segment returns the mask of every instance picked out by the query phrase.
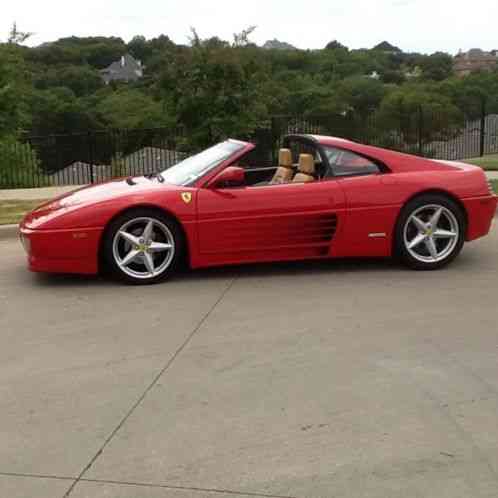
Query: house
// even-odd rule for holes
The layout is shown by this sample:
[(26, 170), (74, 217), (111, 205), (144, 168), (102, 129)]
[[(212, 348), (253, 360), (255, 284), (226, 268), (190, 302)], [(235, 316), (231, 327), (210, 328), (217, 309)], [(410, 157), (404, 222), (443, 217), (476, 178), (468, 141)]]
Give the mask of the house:
[(402, 50), (398, 47), (393, 45), (386, 41), (384, 41), (374, 46), (372, 50), (377, 50), (385, 53), (392, 54), (401, 54)]
[(123, 170), (123, 174), (128, 175), (142, 175), (165, 170), (184, 159), (186, 154), (177, 151), (148, 146), (141, 149), (128, 155), (121, 161), (120, 165)]
[(490, 71), (494, 69), (498, 69), (498, 58), (497, 51), (486, 52), (480, 49), (472, 49), (467, 52), (459, 52), (454, 58), (454, 71), (456, 75), (462, 77), (477, 71)]
[(381, 76), (380, 75), (377, 71), (372, 71), (372, 73), (368, 74), (367, 77), (371, 79), (378, 80), (379, 80)]
[(49, 182), (51, 186), (82, 185), (89, 184), (98, 180), (100, 170), (102, 167), (97, 165), (93, 165), (82, 161), (75, 161), (64, 168), (48, 175), (49, 177)]
[(105, 83), (108, 84), (112, 81), (130, 82), (136, 81), (143, 77), (143, 66), (140, 60), (136, 60), (131, 54), (124, 54), (119, 61), (114, 62), (106, 68), (100, 71), (101, 76)]
[(49, 175), (51, 185), (55, 186), (66, 185), (83, 185), (106, 181), (116, 177), (135, 176), (139, 176), (165, 170), (182, 160), (186, 157), (186, 154), (178, 151), (154, 147), (144, 147), (122, 158), (114, 158), (111, 164), (91, 164), (80, 161), (76, 161), (64, 168)]
[(282, 42), (276, 39), (272, 39), (274, 40), (268, 40), (262, 47), (263, 49), (270, 50), (297, 50), (297, 48), (290, 44), (286, 42)]

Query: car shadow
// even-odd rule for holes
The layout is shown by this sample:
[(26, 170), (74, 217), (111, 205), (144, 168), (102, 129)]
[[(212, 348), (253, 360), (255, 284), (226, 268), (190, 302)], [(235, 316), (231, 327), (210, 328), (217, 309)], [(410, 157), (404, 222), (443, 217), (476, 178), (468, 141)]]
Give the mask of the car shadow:
[[(261, 263), (215, 267), (204, 269), (191, 270), (187, 269), (182, 270), (175, 276), (166, 282), (158, 283), (164, 285), (185, 282), (197, 282), (224, 279), (301, 275), (336, 274), (358, 272), (370, 273), (398, 271), (408, 270), (394, 260), (387, 258), (366, 258), (357, 259), (357, 258), (339, 259)], [(34, 283), (41, 287), (91, 287), (96, 286), (121, 288), (134, 286), (123, 283), (107, 275), (46, 274), (37, 272), (34, 276)]]
[(222, 275), (226, 278), (235, 277), (254, 277), (277, 276), (354, 272), (377, 272), (388, 271), (394, 269), (399, 270), (404, 268), (391, 259), (375, 259), (371, 258), (367, 259), (349, 258), (345, 259), (316, 260), (300, 261), (294, 261), (263, 263), (256, 263), (203, 269), (191, 271), (184, 273), (183, 278), (198, 279), (210, 278)]

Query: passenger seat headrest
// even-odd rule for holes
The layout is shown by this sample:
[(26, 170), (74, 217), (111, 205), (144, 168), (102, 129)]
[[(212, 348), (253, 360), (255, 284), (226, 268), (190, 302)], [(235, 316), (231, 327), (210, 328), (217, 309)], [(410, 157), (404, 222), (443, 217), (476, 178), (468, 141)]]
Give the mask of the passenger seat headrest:
[(299, 159), (299, 172), (310, 175), (313, 175), (315, 172), (315, 168), (314, 159), (313, 155), (309, 154), (300, 154)]
[(282, 148), (279, 152), (279, 166), (290, 167), (293, 165), (292, 156), (291, 150), (289, 149)]

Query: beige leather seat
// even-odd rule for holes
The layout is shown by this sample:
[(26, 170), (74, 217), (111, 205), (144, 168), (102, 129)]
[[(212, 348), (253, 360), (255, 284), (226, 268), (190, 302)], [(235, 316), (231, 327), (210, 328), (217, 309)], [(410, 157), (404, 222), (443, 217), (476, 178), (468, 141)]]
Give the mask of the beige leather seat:
[(280, 149), (279, 154), (279, 165), (270, 183), (271, 185), (291, 182), (294, 175), (293, 165), (292, 160), (292, 154), (290, 149)]
[(314, 159), (313, 155), (309, 154), (300, 154), (299, 159), (298, 173), (294, 176), (293, 182), (311, 182), (315, 180), (315, 166)]

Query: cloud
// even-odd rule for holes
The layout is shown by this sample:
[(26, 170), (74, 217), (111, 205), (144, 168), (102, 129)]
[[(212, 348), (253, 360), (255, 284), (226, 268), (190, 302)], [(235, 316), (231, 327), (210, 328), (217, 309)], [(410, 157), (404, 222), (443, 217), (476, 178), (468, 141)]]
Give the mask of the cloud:
[(498, 16), (498, 2), (494, 0), (474, 0), (470, 9), (467, 4), (448, 0), (352, 0), (347, 1), (315, 0), (313, 4), (284, 0), (253, 0), (249, 2), (238, 0), (217, 0), (213, 2), (194, 0), (141, 0), (86, 0), (82, 2), (69, 2), (65, 0), (46, 0), (40, 3), (29, 0), (4, 1), (0, 21), (0, 38), (6, 38), (12, 22), (16, 19), (20, 30), (36, 32), (30, 44), (37, 44), (67, 36), (89, 36), (96, 35), (119, 36), (127, 41), (139, 33), (149, 38), (165, 34), (178, 43), (187, 43), (190, 26), (194, 26), (203, 37), (217, 36), (230, 40), (234, 34), (251, 25), (259, 26), (251, 39), (262, 45), (267, 39), (276, 38), (302, 48), (322, 48), (330, 41), (336, 39), (351, 48), (371, 47), (384, 39), (406, 51), (419, 51), (424, 52), (445, 51), (453, 53), (474, 46), (490, 49), (497, 48), (494, 21)]

